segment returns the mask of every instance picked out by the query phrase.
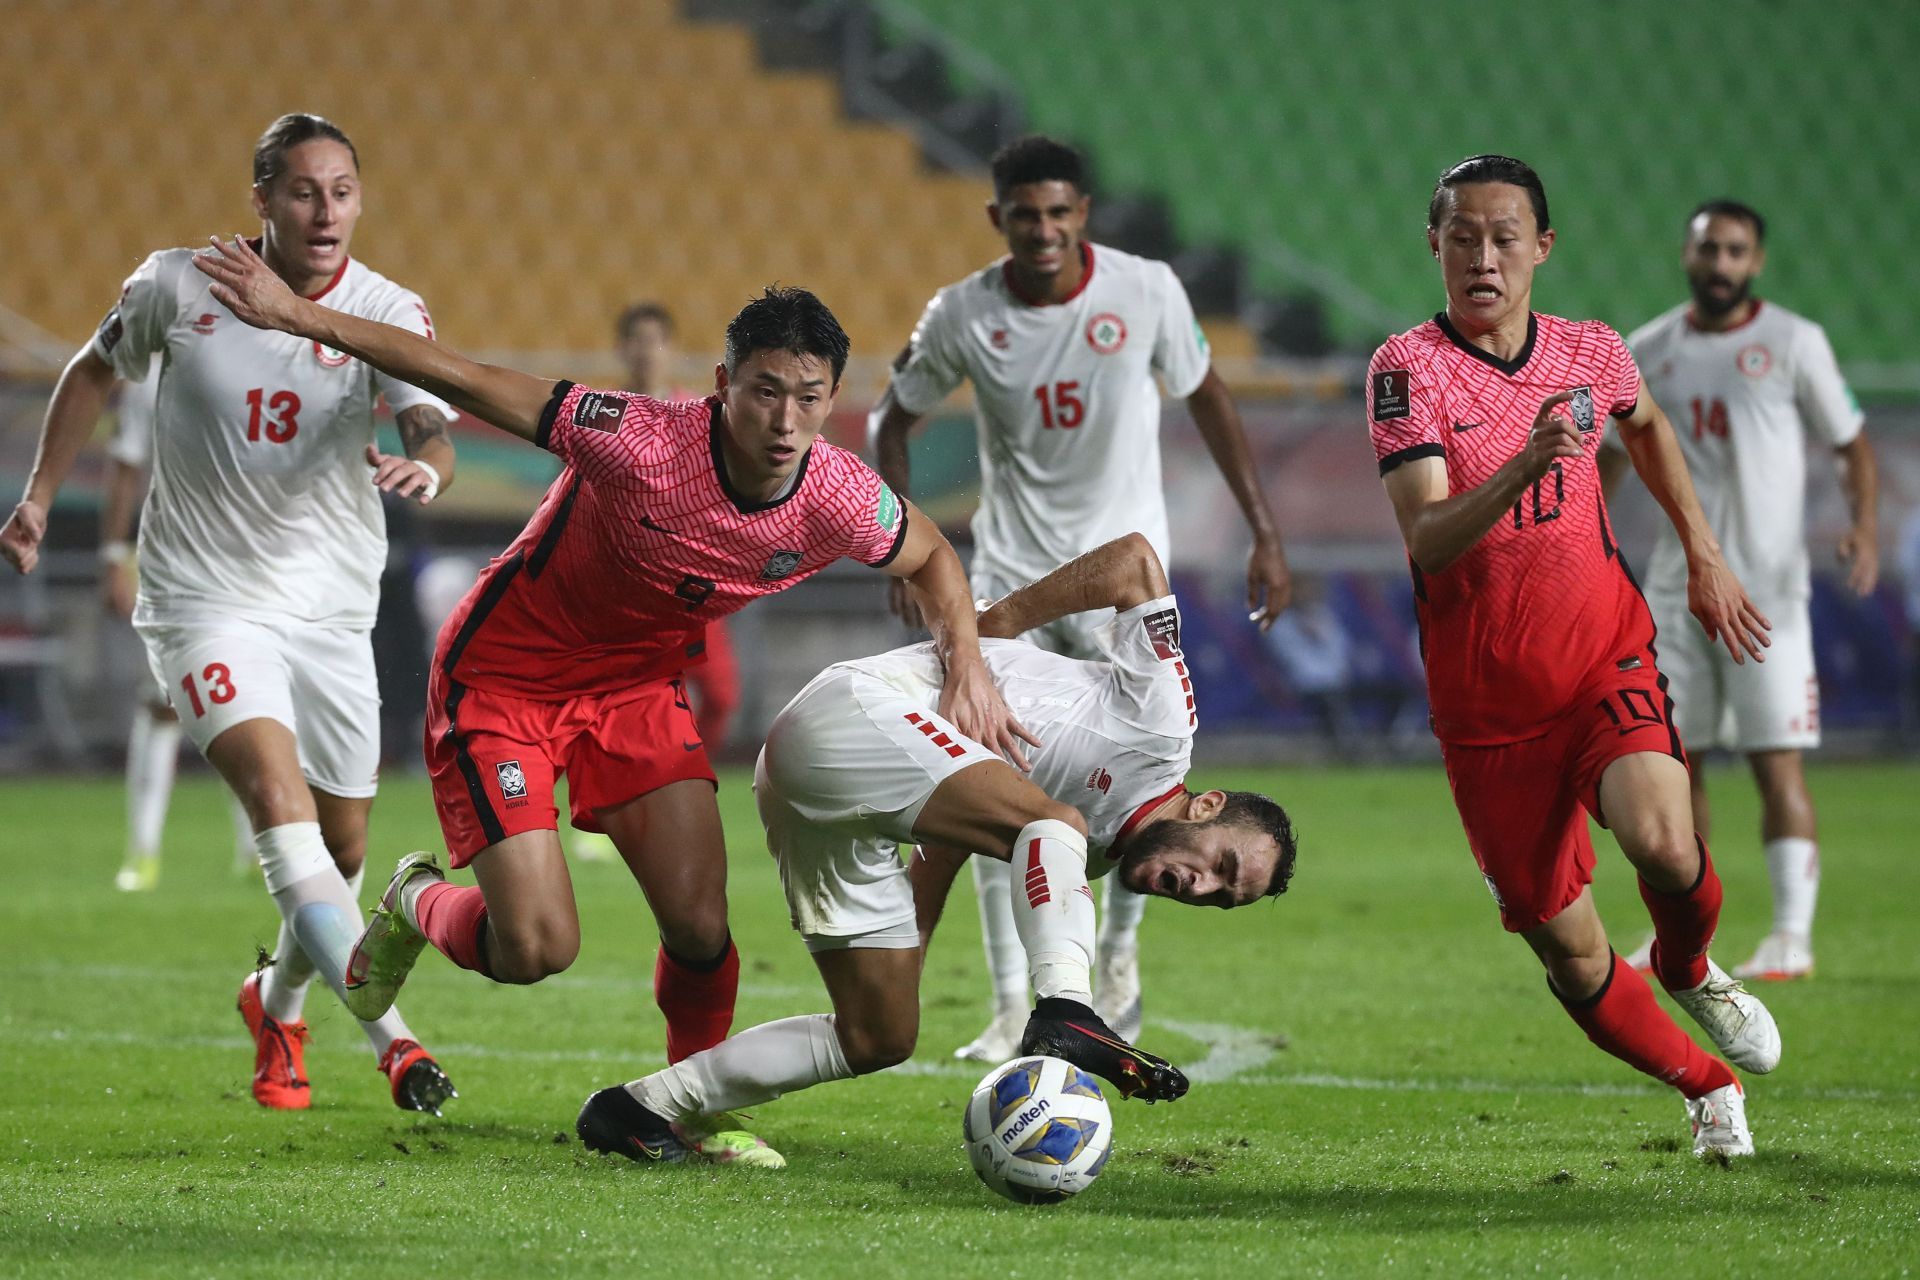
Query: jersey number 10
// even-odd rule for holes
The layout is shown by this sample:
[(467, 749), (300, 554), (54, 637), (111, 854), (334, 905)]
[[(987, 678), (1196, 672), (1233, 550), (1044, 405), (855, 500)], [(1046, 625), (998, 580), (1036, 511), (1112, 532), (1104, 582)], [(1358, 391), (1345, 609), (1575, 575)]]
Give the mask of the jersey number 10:
[(1079, 394), (1079, 381), (1064, 381), (1035, 388), (1033, 393), (1040, 405), (1044, 429), (1074, 429), (1083, 423), (1086, 405)]
[(281, 444), (289, 442), (296, 436), (299, 428), (297, 416), (302, 404), (297, 394), (287, 390), (275, 391), (269, 398), (261, 387), (247, 391), (246, 398), (249, 409), (247, 436), (248, 442), (259, 442), (264, 438), (268, 443)]

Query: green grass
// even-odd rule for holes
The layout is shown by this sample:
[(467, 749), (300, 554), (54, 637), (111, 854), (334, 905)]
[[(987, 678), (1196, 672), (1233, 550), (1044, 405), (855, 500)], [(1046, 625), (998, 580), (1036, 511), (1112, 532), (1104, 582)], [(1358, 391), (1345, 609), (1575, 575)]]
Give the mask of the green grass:
[[(650, 993), (652, 927), (637, 890), (618, 866), (576, 866), (586, 945), (571, 972), (530, 989), (497, 987), (427, 955), (402, 1005), (462, 1089), (443, 1122), (394, 1111), (357, 1030), (322, 989), (311, 997), (313, 1111), (263, 1112), (246, 1093), (252, 1054), (232, 1005), (234, 988), (277, 923), (262, 889), (228, 874), (226, 814), (212, 780), (189, 778), (177, 795), (162, 886), (144, 897), (112, 891), (122, 829), (115, 781), (13, 779), (0, 784), (0, 931), (0, 1275), (408, 1275), (553, 1274), (1030, 1276), (1283, 1274), (1899, 1275), (1920, 1260), (1920, 959), (1912, 928), (1920, 884), (1912, 769), (1826, 766), (1814, 771), (1828, 871), (1817, 981), (1766, 991), (1787, 1039), (1782, 1069), (1749, 1085), (1758, 1157), (1723, 1168), (1692, 1159), (1679, 1100), (1592, 1049), (1554, 1005), (1523, 945), (1501, 934), (1436, 770), (1270, 771), (1230, 779), (1272, 790), (1293, 810), (1302, 834), (1301, 869), (1287, 898), (1227, 915), (1153, 903), (1144, 931), (1149, 1042), (1197, 1071), (1193, 1093), (1173, 1106), (1118, 1105), (1116, 1154), (1096, 1188), (1067, 1206), (1035, 1211), (997, 1201), (970, 1174), (959, 1141), (959, 1109), (973, 1080), (945, 1055), (977, 1030), (985, 1008), (973, 915), (962, 889), (929, 961), (922, 1047), (910, 1070), (805, 1092), (760, 1109), (757, 1124), (792, 1162), (778, 1175), (589, 1158), (570, 1131), (586, 1093), (658, 1066), (664, 1042)], [(825, 1007), (811, 964), (788, 929), (742, 776), (722, 787), (733, 856), (732, 915), (745, 960), (739, 1025)], [(1728, 889), (1719, 958), (1741, 960), (1767, 919), (1750, 786), (1726, 770), (1715, 775), (1719, 861)], [(400, 851), (438, 844), (423, 784), (389, 781), (374, 818), (374, 882)], [(1626, 865), (1606, 847), (1596, 891), (1624, 949), (1645, 923)]]

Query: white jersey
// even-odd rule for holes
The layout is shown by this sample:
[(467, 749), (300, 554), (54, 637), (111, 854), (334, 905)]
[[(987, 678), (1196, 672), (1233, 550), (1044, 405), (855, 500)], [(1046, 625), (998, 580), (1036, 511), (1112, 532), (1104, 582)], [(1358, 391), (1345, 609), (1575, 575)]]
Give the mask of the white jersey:
[[(1088, 822), (1090, 849), (1108, 851), (1138, 814), (1175, 794), (1188, 773), (1196, 718), (1191, 680), (1179, 647), (1179, 616), (1175, 599), (1169, 595), (1116, 614), (1097, 630), (1102, 658), (1086, 662), (1053, 654), (1021, 640), (984, 640), (980, 646), (994, 681), (1015, 717), (1045, 745), (1029, 752), (1031, 780), (1050, 797), (1078, 809)], [(937, 706), (942, 682), (941, 665), (929, 643), (835, 665), (879, 678), (931, 708)], [(1113, 863), (1103, 857), (1089, 862), (1089, 879), (1106, 873)]]
[[(1633, 333), (1627, 340), (1651, 394), (1673, 422), (1700, 503), (1734, 573), (1761, 606), (1806, 600), (1810, 594), (1810, 562), (1804, 530), (1808, 435), (1829, 449), (1847, 444), (1859, 434), (1864, 418), (1842, 377), (1822, 327), (1773, 303), (1760, 303), (1749, 322), (1726, 332), (1705, 332), (1691, 325), (1688, 305), (1678, 306)], [(1688, 581), (1684, 554), (1673, 527), (1663, 521), (1647, 574), (1647, 590), (1656, 596), (1684, 598)], [(1606, 443), (1619, 448), (1617, 432)]]
[(1184, 399), (1198, 388), (1210, 368), (1210, 351), (1183, 287), (1168, 265), (1102, 246), (1084, 245), (1086, 275), (1079, 290), (1061, 304), (1037, 305), (1021, 299), (1005, 259), (939, 291), (925, 310), (890, 384), (895, 402), (914, 415), (929, 412), (965, 378), (974, 383), (982, 481), (980, 505), (972, 523), (975, 549), (974, 569), (1021, 581), (1034, 580), (1068, 560), (1127, 532), (1143, 532), (1166, 564), (1171, 562), (1159, 447), (1160, 383), (1168, 395)]
[[(247, 326), (211, 296), (209, 279), (192, 266), (192, 249), (156, 251), (133, 274), (91, 344), (123, 380), (143, 382), (158, 355), (151, 487), (139, 526), (140, 582), (135, 622), (161, 622), (207, 612), (264, 622), (322, 622), (341, 627), (371, 627), (385, 554), (385, 521), (363, 452), (375, 438), (373, 408), (383, 393), (394, 411), (429, 404), (451, 414), (444, 401), (308, 339)], [(432, 336), (431, 321), (419, 297), (351, 259), (317, 299), (336, 309)]]
[(123, 464), (144, 471), (151, 465), (153, 426), (162, 357), (155, 353), (150, 362), (146, 380), (123, 383), (116, 405), (114, 432), (106, 447), (107, 456)]

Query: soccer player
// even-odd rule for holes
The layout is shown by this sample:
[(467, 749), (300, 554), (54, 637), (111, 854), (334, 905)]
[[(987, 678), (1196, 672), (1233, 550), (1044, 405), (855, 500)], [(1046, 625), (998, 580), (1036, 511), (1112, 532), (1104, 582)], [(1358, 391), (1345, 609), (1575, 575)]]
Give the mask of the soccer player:
[(1692, 830), (1685, 755), (1653, 649), (1653, 620), (1612, 540), (1594, 458), (1610, 418), (1686, 550), (1689, 607), (1708, 635), (1738, 660), (1762, 657), (1766, 624), (1728, 567), (1694, 494), (1671, 426), (1643, 385), (1627, 346), (1603, 323), (1568, 321), (1531, 310), (1532, 277), (1555, 243), (1543, 185), (1529, 165), (1501, 155), (1464, 159), (1439, 177), (1428, 210), (1428, 245), (1443, 270), (1446, 310), (1378, 348), (1367, 381), (1374, 452), (1409, 552), (1435, 730), (1468, 841), (1508, 930), (1521, 933), (1545, 966), (1550, 989), (1593, 1043), (1683, 1094), (1697, 1153), (1751, 1154), (1742, 1087), (1725, 1061), (1701, 1050), (1657, 1004), (1646, 981), (1612, 952), (1589, 892), (1594, 857), (1586, 815), (1609, 827), (1635, 871), (1656, 932), (1652, 965), (1662, 984), (1734, 1063), (1758, 1074), (1777, 1065), (1780, 1037), (1766, 1008), (1707, 958), (1723, 894), (1705, 845)]
[[(579, 948), (578, 913), (556, 828), (555, 777), (567, 774), (573, 825), (610, 835), (650, 903), (661, 935), (654, 980), (673, 1062), (721, 1041), (731, 1024), (740, 960), (727, 926), (725, 851), (712, 771), (685, 693), (684, 676), (710, 623), (848, 557), (912, 581), (946, 664), (941, 708), (972, 734), (1023, 759), (1021, 737), (980, 656), (973, 607), (961, 561), (933, 523), (900, 499), (855, 455), (816, 438), (830, 415), (849, 349), (845, 333), (821, 300), (802, 289), (770, 289), (731, 321), (713, 397), (673, 404), (477, 364), (403, 329), (317, 307), (293, 294), (238, 240), (196, 260), (224, 302), (250, 323), (298, 334), (438, 393), (483, 420), (551, 451), (567, 464), (526, 529), (486, 570), (442, 628), (430, 679), (427, 760), (452, 865), (472, 867), (478, 886), (450, 885), (427, 853), (403, 858), (350, 962), (349, 1002), (362, 1017), (387, 1007), (427, 941), (458, 965), (504, 983), (533, 983), (569, 967)], [(702, 1153), (719, 1158), (751, 1136), (732, 1130), (706, 1135)]]
[[(445, 403), (316, 341), (254, 331), (236, 319), (193, 268), (191, 249), (154, 252), (130, 278), (93, 339), (69, 362), (52, 397), (27, 492), (0, 533), (0, 552), (22, 573), (35, 568), (50, 506), (118, 377), (141, 382), (160, 355), (151, 488), (140, 527), (140, 577), (134, 618), (155, 678), (168, 692), (188, 734), (248, 810), (266, 886), (283, 918), (274, 963), (244, 980), (238, 1006), (257, 1047), (253, 1095), (265, 1107), (304, 1109), (312, 1096), (303, 1063), (305, 989), (314, 972), (343, 993), (348, 948), (361, 923), (357, 898), (378, 761), (378, 698), (370, 640), (385, 539), (380, 490), (429, 502), (454, 474)], [(263, 224), (254, 262), (318, 311), (384, 318), (430, 336), (432, 327), (421, 298), (348, 256), (362, 197), (356, 150), (341, 129), (317, 115), (288, 114), (270, 125), (254, 149), (252, 203)], [(436, 1112), (454, 1089), (396, 1012), (363, 1024), (397, 1106)], [(374, 443), (374, 404), (383, 395), (395, 413), (407, 457), (380, 454)]]
[[(1687, 614), (1687, 563), (1684, 548), (1671, 529), (1663, 529), (1647, 570), (1646, 591), (1661, 638), (1661, 666), (1670, 678), (1678, 730), (1696, 750), (1718, 745), (1746, 754), (1762, 800), (1762, 840), (1773, 893), (1773, 929), (1733, 975), (1742, 979), (1783, 980), (1808, 976), (1814, 967), (1811, 934), (1820, 874), (1815, 813), (1803, 772), (1802, 751), (1819, 746), (1819, 695), (1809, 613), (1810, 561), (1803, 530), (1808, 438), (1832, 449), (1852, 514), (1852, 526), (1839, 548), (1850, 590), (1864, 598), (1878, 581), (1877, 472), (1860, 410), (1843, 379), (1822, 327), (1752, 293), (1765, 261), (1765, 221), (1755, 209), (1733, 200), (1713, 200), (1700, 205), (1688, 218), (1682, 262), (1692, 297), (1635, 332), (1627, 341), (1657, 401), (1681, 407), (1680, 447), (1709, 525), (1726, 550), (1727, 560), (1774, 625), (1765, 665), (1736, 664), (1719, 652)], [(1709, 832), (1709, 804), (1703, 771), (1691, 774), (1693, 825), (1705, 837)], [(1627, 466), (1624, 451), (1610, 446), (1600, 461), (1610, 497)], [(1645, 947), (1631, 959), (1646, 969)]]
[[(989, 607), (979, 622), (986, 659), (1006, 697), (1044, 741), (1025, 777), (937, 713), (938, 654), (926, 643), (828, 667), (776, 716), (756, 771), (755, 794), (796, 928), (822, 974), (834, 1011), (756, 1026), (650, 1076), (590, 1096), (576, 1126), (588, 1147), (650, 1162), (683, 1159), (699, 1135), (733, 1110), (818, 1084), (877, 1071), (907, 1060), (916, 1044), (923, 951), (959, 862), (973, 852), (1017, 864), (1022, 887), (1010, 903), (1036, 1001), (1018, 1050), (1059, 1055), (1112, 1081), (1124, 1096), (1168, 1101), (1186, 1092), (1186, 1078), (1164, 1061), (1125, 1042), (1090, 1008), (1095, 928), (1089, 878), (1113, 873), (1134, 892), (1227, 909), (1285, 891), (1296, 856), (1291, 825), (1281, 806), (1253, 793), (1189, 790), (1186, 784), (1196, 716), (1179, 640), (1179, 614), (1151, 541), (1136, 532), (1108, 543)], [(1108, 612), (1093, 634), (1094, 660), (1066, 659), (1015, 637), (1092, 608)], [(779, 1157), (747, 1148), (735, 1162), (778, 1166)], [(909, 871), (900, 850), (917, 842), (923, 851)]]
[[(908, 433), (965, 379), (975, 387), (982, 486), (970, 571), (978, 596), (994, 598), (1123, 533), (1141, 529), (1165, 562), (1169, 541), (1159, 455), (1160, 393), (1183, 399), (1253, 532), (1246, 602), (1264, 628), (1285, 608), (1290, 590), (1287, 562), (1233, 400), (1211, 363), (1209, 347), (1182, 286), (1168, 265), (1093, 244), (1084, 237), (1090, 205), (1080, 154), (1051, 139), (1032, 135), (1009, 144), (992, 159), (993, 197), (986, 214), (1008, 245), (1008, 256), (937, 292), (897, 361), (889, 386), (869, 421), (880, 474), (904, 494), (909, 484)], [(959, 1058), (996, 1063), (1012, 1055), (1026, 1009), (1024, 962), (1010, 911), (1011, 875), (999, 860), (976, 859), (973, 866), (996, 1013), (979, 1038), (955, 1052)], [(1145, 900), (1111, 879), (1105, 892), (1096, 1005), (1122, 1035), (1136, 1035), (1141, 1023), (1137, 938)], [(1055, 620), (1034, 641), (1068, 657), (1093, 657), (1102, 612)], [(896, 589), (895, 610), (910, 617)]]
[[(146, 380), (122, 384), (115, 407), (113, 435), (108, 445), (108, 475), (102, 504), (99, 547), (102, 601), (110, 616), (130, 623), (136, 601), (135, 555), (131, 535), (151, 462), (153, 418), (159, 386), (160, 356), (154, 356)], [(181, 729), (164, 687), (150, 685), (135, 709), (127, 744), (126, 778), (128, 837), (123, 863), (115, 878), (116, 888), (131, 893), (156, 888), (161, 868), (161, 838), (175, 777)], [(236, 868), (243, 870), (257, 866), (251, 825), (244, 806), (230, 796), (234, 827)]]

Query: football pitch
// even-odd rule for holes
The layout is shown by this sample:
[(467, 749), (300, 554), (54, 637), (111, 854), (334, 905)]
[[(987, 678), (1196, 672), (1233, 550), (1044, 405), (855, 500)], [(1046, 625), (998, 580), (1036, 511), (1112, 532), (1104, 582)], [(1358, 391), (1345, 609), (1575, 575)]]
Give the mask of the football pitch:
[[(1268, 790), (1291, 809), (1301, 834), (1300, 869), (1286, 897), (1226, 914), (1153, 902), (1142, 931), (1147, 1045), (1189, 1069), (1193, 1092), (1171, 1106), (1115, 1102), (1115, 1154), (1095, 1188), (1063, 1207), (1023, 1208), (995, 1199), (975, 1180), (960, 1144), (960, 1112), (978, 1072), (947, 1057), (983, 1023), (986, 998), (970, 891), (959, 888), (929, 958), (920, 1051), (902, 1070), (802, 1093), (756, 1110), (756, 1128), (791, 1161), (783, 1173), (641, 1166), (584, 1152), (571, 1121), (588, 1092), (658, 1067), (664, 1034), (650, 995), (655, 936), (639, 892), (619, 864), (574, 864), (585, 946), (571, 971), (532, 988), (498, 987), (426, 954), (401, 1007), (461, 1089), (443, 1121), (396, 1111), (358, 1031), (324, 988), (310, 993), (312, 1111), (265, 1112), (246, 1091), (253, 1053), (233, 1006), (235, 988), (278, 923), (262, 888), (231, 873), (225, 802), (213, 779), (197, 773), (176, 794), (160, 888), (133, 896), (111, 888), (124, 829), (117, 779), (0, 781), (6, 956), (0, 968), (0, 1275), (799, 1275), (948, 1276), (1225, 1275), (1906, 1275), (1920, 1262), (1920, 849), (1913, 768), (1825, 765), (1812, 770), (1826, 865), (1816, 980), (1764, 990), (1786, 1041), (1780, 1070), (1746, 1082), (1758, 1156), (1724, 1166), (1693, 1159), (1680, 1100), (1592, 1048), (1554, 1004), (1525, 945), (1501, 933), (1437, 769), (1205, 771), (1196, 780)], [(737, 1026), (826, 1008), (821, 986), (786, 917), (741, 771), (723, 778), (734, 928), (744, 959)], [(1729, 767), (1713, 773), (1718, 861), (1728, 892), (1716, 957), (1730, 968), (1765, 930), (1769, 909), (1751, 785)], [(374, 812), (369, 901), (400, 852), (440, 846), (424, 782), (388, 781)], [(1626, 864), (1603, 838), (1596, 894), (1622, 952), (1638, 942), (1646, 919)]]

